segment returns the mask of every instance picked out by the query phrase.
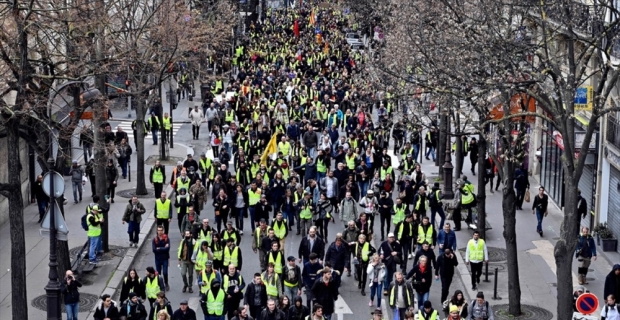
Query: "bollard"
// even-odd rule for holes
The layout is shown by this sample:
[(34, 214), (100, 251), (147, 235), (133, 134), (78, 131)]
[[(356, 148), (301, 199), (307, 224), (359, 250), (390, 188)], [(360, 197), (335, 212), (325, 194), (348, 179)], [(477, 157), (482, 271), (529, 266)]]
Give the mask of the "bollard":
[(486, 263), (485, 264), (485, 280), (484, 278), (483, 282), (488, 282), (486, 283), (490, 282), (488, 275), (489, 277), (489, 266), (488, 262)]
[(492, 298), (494, 300), (501, 300), (502, 298), (497, 295), (498, 276), (498, 268), (495, 268), (494, 285), (494, 294)]

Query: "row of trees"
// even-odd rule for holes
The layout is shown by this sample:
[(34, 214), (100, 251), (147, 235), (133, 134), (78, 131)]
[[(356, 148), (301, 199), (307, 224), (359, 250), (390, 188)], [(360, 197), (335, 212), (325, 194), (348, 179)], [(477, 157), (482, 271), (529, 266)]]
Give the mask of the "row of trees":
[[(455, 137), (460, 150), (460, 135), (476, 133), (480, 136), (478, 166), (484, 169), (484, 159), (487, 152), (498, 167), (504, 187), (502, 201), (504, 224), (504, 237), (508, 253), (509, 297), (509, 313), (516, 316), (521, 314), (521, 296), (517, 256), (515, 201), (513, 186), (514, 170), (522, 165), (528, 150), (523, 149), (528, 124), (535, 116), (549, 122), (563, 136), (565, 151), (562, 160), (565, 187), (563, 216), (560, 239), (553, 249), (557, 267), (558, 300), (557, 319), (572, 318), (572, 262), (579, 232), (580, 217), (577, 213), (577, 188), (584, 166), (586, 151), (574, 156), (578, 150), (586, 150), (601, 118), (607, 113), (620, 111), (608, 105), (609, 96), (618, 85), (619, 69), (608, 62), (612, 46), (618, 39), (618, 20), (605, 22), (605, 17), (618, 16), (618, 9), (612, 1), (596, 0), (587, 5), (571, 0), (541, 1), (502, 1), (446, 0), (429, 2), (422, 0), (392, 0), (381, 2), (366, 0), (363, 5), (372, 7), (375, 16), (381, 16), (386, 45), (374, 51), (372, 71), (382, 79), (379, 90), (392, 90), (402, 101), (412, 101), (420, 91), (432, 94), (441, 111), (453, 120), (448, 135)], [(594, 99), (582, 145), (575, 145), (575, 89), (594, 82)], [(479, 173), (479, 230), (484, 230), (485, 204), (484, 175)], [(417, 116), (408, 118), (418, 124), (429, 125), (427, 110), (418, 110)], [(503, 106), (503, 117), (490, 117), (490, 110), (499, 104)], [(535, 99), (540, 110), (534, 112), (528, 108), (531, 99)], [(457, 163), (454, 173), (461, 173), (462, 163)], [(594, 27), (584, 29), (584, 23), (591, 23)]]
[[(144, 172), (143, 123), (147, 108), (147, 100), (158, 95), (160, 84), (168, 79), (181, 60), (187, 65), (198, 65), (201, 58), (216, 51), (229, 49), (235, 17), (235, 8), (230, 1), (208, 1), (199, 6), (187, 6), (184, 1), (167, 0), (57, 1), (14, 0), (0, 3), (0, 134), (7, 142), (8, 181), (0, 181), (0, 194), (8, 198), (11, 248), (12, 319), (28, 319), (28, 302), (26, 288), (26, 272), (23, 208), (20, 173), (23, 161), (20, 157), (20, 141), (24, 142), (37, 153), (37, 162), (48, 171), (47, 159), (56, 155), (57, 165), (63, 164), (72, 155), (67, 147), (84, 111), (94, 111), (95, 159), (104, 159), (104, 136), (100, 126), (105, 121), (108, 79), (121, 76), (131, 82), (130, 90), (124, 94), (133, 98), (138, 124), (138, 169), (138, 186), (145, 190)], [(66, 241), (59, 244), (59, 270), (67, 270), (70, 259)], [(52, 110), (66, 107), (74, 113), (69, 121), (61, 123)], [(105, 194), (104, 179), (97, 179), (97, 193)], [(104, 163), (96, 163), (97, 177), (104, 177)], [(53, 155), (53, 145), (58, 145), (57, 154)]]

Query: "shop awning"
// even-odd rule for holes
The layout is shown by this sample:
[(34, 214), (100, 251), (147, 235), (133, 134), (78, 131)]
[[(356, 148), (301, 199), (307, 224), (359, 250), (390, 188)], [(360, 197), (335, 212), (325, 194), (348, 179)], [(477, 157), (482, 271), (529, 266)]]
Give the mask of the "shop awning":
[[(524, 93), (519, 93), (512, 96), (510, 103), (510, 114), (518, 114), (522, 112), (529, 112), (536, 113), (536, 100), (532, 97)], [(501, 120), (504, 116), (504, 109), (502, 103), (496, 105), (490, 110), (489, 114), (488, 119)], [(524, 121), (532, 123), (535, 122), (535, 116), (526, 116)], [(514, 117), (511, 121), (521, 121), (521, 117)]]

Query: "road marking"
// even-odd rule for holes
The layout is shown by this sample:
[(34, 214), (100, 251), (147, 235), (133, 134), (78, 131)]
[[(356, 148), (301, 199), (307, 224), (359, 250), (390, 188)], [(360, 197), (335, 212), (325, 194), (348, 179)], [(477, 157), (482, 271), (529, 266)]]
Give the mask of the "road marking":
[[(131, 125), (133, 121), (121, 121), (116, 125), (122, 128), (127, 134), (129, 138), (133, 138), (133, 131), (131, 127)], [(173, 123), (172, 126), (172, 130), (173, 136), (175, 135), (184, 124), (185, 123)], [(146, 132), (145, 134), (145, 138), (150, 136), (150, 132)]]
[[(527, 253), (541, 256), (553, 273), (557, 275), (557, 269), (555, 261), (554, 252), (554, 246), (547, 240), (535, 240), (531, 242), (537, 247), (535, 249), (531, 249), (526, 251)], [(572, 272), (573, 283), (578, 283), (578, 278), (574, 272)]]
[(338, 320), (344, 320), (344, 314), (353, 314), (352, 310), (350, 308), (346, 303), (342, 297), (340, 299), (336, 300), (334, 311), (337, 315), (338, 316)]

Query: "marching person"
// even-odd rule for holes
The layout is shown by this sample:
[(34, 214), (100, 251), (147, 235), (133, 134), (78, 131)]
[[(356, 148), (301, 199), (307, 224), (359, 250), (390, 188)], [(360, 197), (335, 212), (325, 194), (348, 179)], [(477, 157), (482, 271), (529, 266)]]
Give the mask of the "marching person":
[(140, 224), (142, 220), (142, 216), (146, 211), (146, 210), (143, 204), (139, 202), (138, 197), (134, 195), (127, 205), (122, 219), (122, 224), (128, 223), (129, 245), (130, 247), (134, 246), (137, 248), (138, 246), (140, 230)]
[(185, 293), (189, 288), (189, 293), (193, 293), (192, 284), (193, 284), (194, 264), (192, 260), (192, 255), (196, 246), (196, 241), (189, 230), (184, 231), (184, 238), (180, 241), (177, 253), (177, 257), (180, 270), (184, 285), (182, 292)]
[(170, 255), (170, 243), (169, 239), (165, 233), (164, 235), (164, 230), (162, 226), (157, 226), (157, 235), (153, 238), (152, 243), (152, 250), (154, 254), (155, 260), (155, 267), (158, 273), (163, 275), (165, 286), (166, 291), (170, 290), (168, 279), (168, 270)]
[(578, 280), (580, 285), (588, 284), (586, 278), (591, 261), (596, 261), (597, 258), (596, 245), (593, 238), (589, 233), (589, 228), (583, 226), (581, 234), (578, 239), (578, 243), (575, 251), (575, 255), (578, 261)]
[(481, 239), (478, 231), (473, 231), (473, 239), (470, 239), (466, 247), (465, 261), (467, 265), (471, 265), (472, 281), (472, 290), (477, 290), (477, 284), (479, 284), (482, 273), (483, 262), (488, 264), (488, 250), (485, 241)]
[(145, 288), (143, 280), (139, 276), (135, 268), (129, 270), (127, 275), (124, 279), (121, 289), (120, 298), (121, 301), (126, 301), (129, 297), (129, 293), (135, 293), (139, 299), (145, 300), (146, 298)]
[(148, 315), (148, 314), (143, 304), (137, 295), (133, 292), (128, 294), (128, 299), (123, 302), (120, 308), (120, 314), (121, 318), (125, 319), (129, 319), (146, 320)]
[(157, 298), (157, 294), (164, 291), (166, 287), (164, 279), (161, 275), (156, 272), (155, 268), (149, 266), (146, 269), (146, 274), (142, 282), (144, 283), (146, 297), (149, 301), (149, 305), (152, 306)]

